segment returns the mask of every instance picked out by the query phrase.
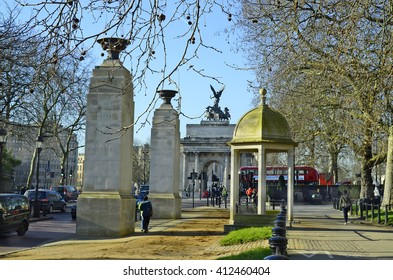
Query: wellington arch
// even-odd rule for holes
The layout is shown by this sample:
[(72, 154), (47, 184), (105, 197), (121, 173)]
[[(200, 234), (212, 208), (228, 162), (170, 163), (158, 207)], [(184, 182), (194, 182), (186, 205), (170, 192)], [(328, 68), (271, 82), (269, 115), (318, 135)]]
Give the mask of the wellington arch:
[(233, 132), (235, 125), (229, 123), (229, 121), (201, 121), (201, 124), (188, 124), (186, 127), (186, 137), (182, 138), (180, 142), (181, 146), (181, 182), (183, 191), (190, 191), (192, 183), (189, 178), (192, 172), (197, 173), (198, 180), (195, 181), (195, 192), (200, 193), (200, 191), (211, 191), (212, 184), (214, 184), (217, 179), (217, 183), (229, 189), (230, 187), (229, 183), (230, 159), (230, 148), (226, 143), (232, 139)]

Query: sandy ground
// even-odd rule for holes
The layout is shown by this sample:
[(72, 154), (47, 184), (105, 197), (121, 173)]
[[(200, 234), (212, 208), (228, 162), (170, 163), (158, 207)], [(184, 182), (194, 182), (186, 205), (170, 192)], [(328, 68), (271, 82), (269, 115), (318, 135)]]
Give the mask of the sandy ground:
[(209, 208), (206, 207), (198, 210), (191, 209), (186, 211), (199, 211), (191, 218), (183, 219), (173, 227), (160, 231), (154, 231), (154, 228), (147, 234), (139, 232), (137, 227), (136, 232), (127, 237), (108, 240), (109, 239), (82, 240), (77, 238), (71, 240), (54, 243), (50, 243), (36, 248), (6, 255), (0, 259), (46, 260), (58, 260), (65, 259), (69, 260), (90, 259), (136, 259), (140, 260), (144, 259), (151, 260), (198, 260), (217, 259), (221, 253), (217, 251), (209, 249), (217, 245), (218, 241), (224, 236), (224, 224), (228, 224), (229, 214), (229, 209)]

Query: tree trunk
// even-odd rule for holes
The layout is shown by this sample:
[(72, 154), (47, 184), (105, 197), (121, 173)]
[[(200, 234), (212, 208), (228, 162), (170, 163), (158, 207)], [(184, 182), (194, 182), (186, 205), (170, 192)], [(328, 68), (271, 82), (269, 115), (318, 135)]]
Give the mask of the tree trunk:
[(386, 170), (384, 186), (383, 197), (382, 205), (392, 204), (393, 202), (392, 192), (393, 180), (393, 127), (392, 125), (389, 129), (388, 149), (387, 156)]
[(364, 148), (365, 152), (362, 158), (361, 167), (362, 172), (361, 173), (361, 185), (360, 198), (371, 198), (373, 193), (373, 188), (372, 169), (373, 167), (370, 161), (372, 157), (371, 146), (369, 146)]
[(337, 183), (338, 181), (338, 156), (339, 152), (331, 152), (330, 155), (329, 174), (330, 172), (333, 183)]
[(30, 164), (30, 168), (26, 184), (26, 190), (35, 187), (36, 182), (34, 185), (32, 183), (34, 178), (33, 178), (35, 167), (36, 169), (36, 167), (37, 149), (34, 149), (34, 150)]

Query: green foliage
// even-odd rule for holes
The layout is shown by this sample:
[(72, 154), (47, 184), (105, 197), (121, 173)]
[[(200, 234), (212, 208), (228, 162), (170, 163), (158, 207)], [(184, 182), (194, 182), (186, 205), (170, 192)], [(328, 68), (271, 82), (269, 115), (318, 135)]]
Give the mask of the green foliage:
[(256, 241), (259, 240), (264, 240), (270, 238), (272, 235), (272, 227), (268, 226), (270, 227), (254, 227), (237, 230), (232, 231), (222, 239), (220, 241), (220, 245), (224, 246), (228, 246), (233, 245)]
[(266, 247), (258, 247), (260, 248), (253, 249), (248, 251), (242, 252), (236, 255), (226, 256), (227, 257), (218, 258), (218, 260), (262, 260), (267, 256), (271, 255), (271, 249)]
[(8, 179), (12, 174), (15, 167), (21, 164), (21, 160), (14, 158), (10, 152), (5, 148), (4, 147), (2, 158), (2, 174), (0, 174), (2, 178), (6, 178)]

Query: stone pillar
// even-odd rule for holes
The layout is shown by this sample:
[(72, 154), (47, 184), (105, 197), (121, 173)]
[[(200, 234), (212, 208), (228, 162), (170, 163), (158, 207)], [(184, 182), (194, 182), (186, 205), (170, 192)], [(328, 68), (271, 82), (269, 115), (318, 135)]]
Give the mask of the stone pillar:
[[(199, 152), (195, 152), (195, 167), (194, 172), (196, 172), (199, 176), (200, 169), (199, 164), (200, 166), (199, 162), (200, 156)], [(194, 195), (196, 195), (198, 193), (199, 196), (199, 192), (200, 190), (201, 184), (200, 184), (198, 179), (196, 179), (195, 182), (195, 186)]]
[(230, 199), (230, 215), (229, 224), (234, 224), (234, 220), (236, 213), (236, 209), (238, 204), (239, 196), (239, 186), (240, 184), (239, 179), (240, 159), (239, 151), (234, 148), (234, 146), (231, 146), (231, 178)]
[(188, 185), (188, 167), (189, 157), (188, 152), (183, 152), (183, 172), (182, 179), (183, 179), (182, 183), (182, 187), (183, 187), (182, 191), (187, 190)]
[(295, 168), (295, 163), (294, 165), (295, 159), (295, 149), (294, 147), (288, 150), (288, 157), (287, 159), (288, 163), (288, 167), (287, 188), (287, 223), (291, 226), (293, 219), (293, 208), (294, 192), (294, 188)]
[(266, 153), (265, 148), (262, 144), (258, 149), (258, 202), (258, 207), (257, 212), (259, 215), (267, 213), (266, 212), (266, 203), (267, 193), (266, 172)]
[(223, 184), (227, 189), (228, 190), (229, 190), (228, 179), (229, 172), (228, 174), (229, 166), (229, 154), (227, 153), (225, 153), (224, 158), (225, 156), (224, 161), (224, 167)]
[(114, 237), (123, 236), (135, 231), (135, 200), (131, 193), (132, 185), (132, 174), (133, 130), (132, 126), (125, 130), (123, 128), (132, 124), (134, 120), (134, 108), (132, 78), (129, 71), (123, 67), (118, 58), (118, 53), (128, 45), (128, 41), (116, 38), (105, 38), (98, 41), (110, 55), (101, 65), (95, 67), (90, 83), (90, 90), (87, 96), (86, 129), (84, 172), (84, 183), (83, 192), (77, 202), (77, 218), (76, 231), (77, 235), (91, 236)]
[(159, 91), (161, 98), (165, 100), (164, 102), (154, 113), (151, 132), (151, 154), (150, 177), (150, 190), (149, 199), (153, 205), (153, 218), (181, 218), (181, 198), (179, 194), (180, 150), (180, 132), (179, 128), (180, 124), (178, 113), (172, 106), (170, 102), (171, 98), (178, 92), (170, 90)]

